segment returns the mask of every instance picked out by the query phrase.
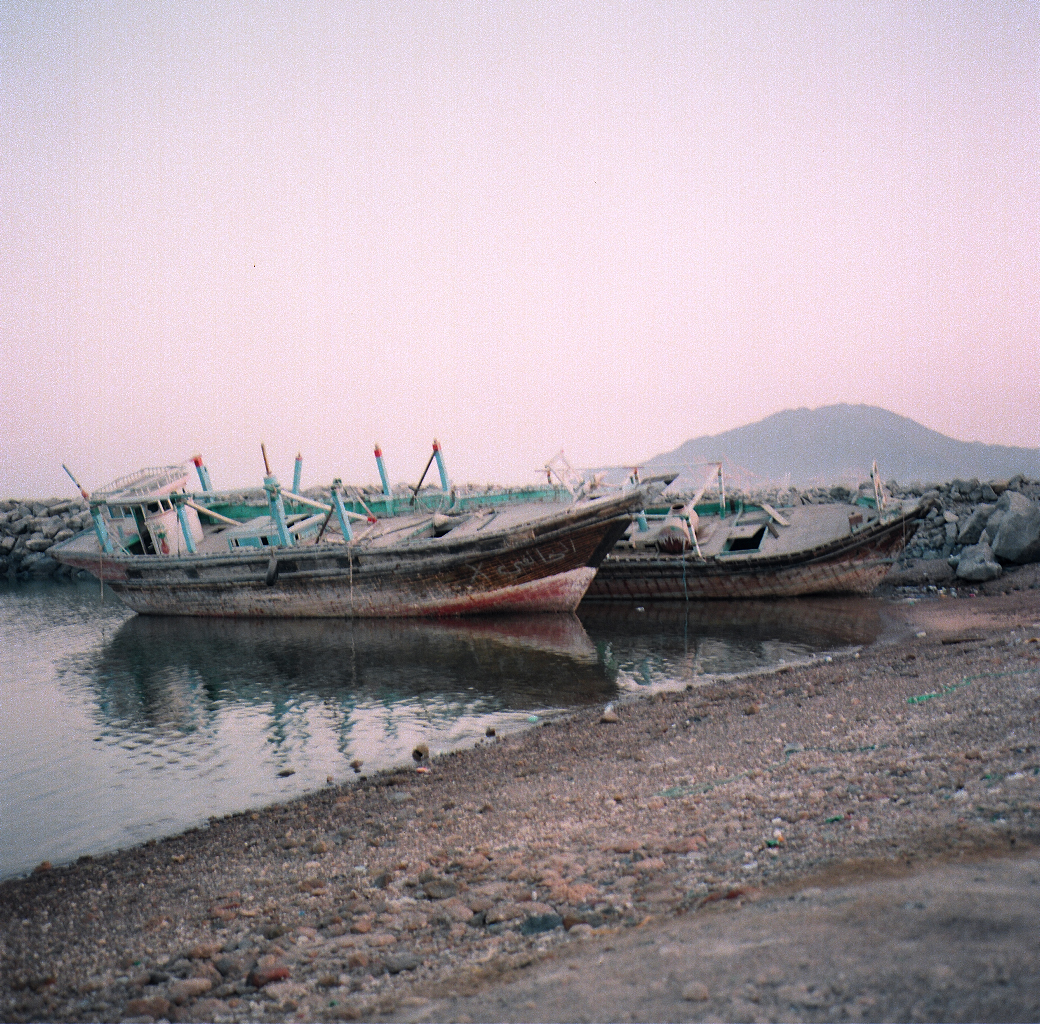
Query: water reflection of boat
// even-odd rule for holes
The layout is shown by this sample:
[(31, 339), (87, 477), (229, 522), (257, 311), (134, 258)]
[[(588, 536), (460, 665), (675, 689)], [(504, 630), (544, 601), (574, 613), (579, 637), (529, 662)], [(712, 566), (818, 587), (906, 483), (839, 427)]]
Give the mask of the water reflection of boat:
[(620, 603), (584, 602), (579, 609), (580, 620), (590, 634), (648, 636), (657, 633), (670, 636), (693, 635), (738, 637), (745, 640), (778, 640), (803, 644), (812, 649), (869, 644), (878, 639), (885, 627), (882, 602), (864, 598), (815, 596), (796, 601), (749, 600), (701, 602), (661, 601), (638, 605), (633, 602)]
[(808, 598), (789, 602), (747, 601), (693, 603), (677, 602), (655, 602), (644, 605), (589, 603), (581, 605), (580, 617), (591, 639), (596, 643), (607, 671), (620, 681), (644, 685), (686, 683), (701, 675), (745, 672), (809, 658), (814, 652), (874, 642), (885, 628), (880, 603), (867, 600)]
[(364, 703), (375, 702), (393, 706), (433, 702), (441, 707), (478, 704), (487, 711), (574, 705), (609, 696), (613, 687), (598, 662), (595, 648), (573, 613), (485, 619), (429, 620), (242, 620), (136, 616), (127, 620), (102, 650), (89, 673), (110, 722), (154, 724), (179, 716), (186, 702), (196, 708), (235, 705), (318, 703), (345, 711)]

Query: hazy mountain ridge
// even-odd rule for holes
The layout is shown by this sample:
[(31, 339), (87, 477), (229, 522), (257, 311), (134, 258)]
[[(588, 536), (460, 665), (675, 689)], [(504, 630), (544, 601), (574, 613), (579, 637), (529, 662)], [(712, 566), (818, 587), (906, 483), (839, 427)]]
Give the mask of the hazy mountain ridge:
[(779, 412), (760, 421), (713, 436), (709, 435), (691, 439), (672, 451), (657, 455), (643, 464), (647, 468), (671, 468), (723, 460), (728, 473), (746, 472), (755, 478), (799, 486), (841, 482), (856, 483), (868, 478), (872, 461), (876, 458), (883, 479), (902, 483), (947, 481), (956, 478), (1009, 479), (1020, 473), (1030, 479), (1040, 478), (1040, 449), (1023, 448), (958, 441), (904, 417), (874, 406), (839, 404), (812, 410), (804, 408)]

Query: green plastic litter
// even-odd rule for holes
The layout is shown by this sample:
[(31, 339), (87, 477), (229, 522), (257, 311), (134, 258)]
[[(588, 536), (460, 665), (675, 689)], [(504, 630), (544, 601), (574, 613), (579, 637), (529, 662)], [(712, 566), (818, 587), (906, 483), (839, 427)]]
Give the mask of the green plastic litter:
[(844, 820), (844, 815), (837, 815), (825, 819), (825, 824), (837, 823)]
[(907, 698), (907, 703), (912, 704), (921, 704), (931, 699), (945, 696), (956, 691), (956, 690), (969, 685), (971, 681), (969, 678), (959, 683), (956, 683), (946, 687), (939, 691), (911, 696)]

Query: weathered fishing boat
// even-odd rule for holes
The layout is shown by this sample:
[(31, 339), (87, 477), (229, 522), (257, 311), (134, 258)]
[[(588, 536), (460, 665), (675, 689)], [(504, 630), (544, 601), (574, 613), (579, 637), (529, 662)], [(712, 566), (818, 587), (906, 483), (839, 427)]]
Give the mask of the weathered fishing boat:
[(926, 501), (907, 509), (841, 504), (803, 505), (778, 511), (768, 505), (731, 507), (725, 499), (709, 507), (676, 505), (654, 520), (644, 515), (602, 563), (586, 595), (586, 600), (689, 600), (787, 597), (827, 593), (868, 593), (878, 585), (932, 504)]
[[(107, 583), (124, 603), (141, 614), (266, 617), (369, 617), (448, 616), (491, 613), (574, 611), (603, 558), (625, 532), (634, 511), (647, 503), (648, 486), (566, 505), (519, 503), (447, 513), (423, 511), (382, 519), (349, 511), (335, 481), (328, 504), (295, 492), (283, 492), (269, 469), (264, 482), (269, 512), (240, 522), (208, 488), (208, 474), (196, 459), (203, 492), (188, 492), (189, 464), (139, 471), (89, 496), (94, 528), (49, 549), (57, 561), (86, 570)], [(315, 513), (287, 513), (286, 507), (309, 507)]]

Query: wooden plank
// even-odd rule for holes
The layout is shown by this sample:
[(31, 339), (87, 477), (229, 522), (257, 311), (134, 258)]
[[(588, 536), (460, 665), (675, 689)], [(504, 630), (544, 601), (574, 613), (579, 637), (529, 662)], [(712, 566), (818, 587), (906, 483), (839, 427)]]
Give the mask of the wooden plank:
[(788, 527), (791, 524), (770, 505), (763, 502), (761, 506), (771, 517), (777, 524), (784, 527)]

